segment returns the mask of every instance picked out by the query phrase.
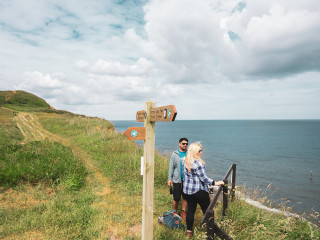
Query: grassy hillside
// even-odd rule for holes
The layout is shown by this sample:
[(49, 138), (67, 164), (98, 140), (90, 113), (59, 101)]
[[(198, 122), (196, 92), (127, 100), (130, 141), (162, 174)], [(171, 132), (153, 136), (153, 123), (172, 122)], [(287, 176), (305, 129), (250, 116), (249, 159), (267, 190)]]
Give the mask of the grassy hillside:
[[(142, 181), (140, 174), (140, 158), (143, 154), (143, 150), (127, 139), (120, 133), (115, 132), (112, 123), (102, 119), (76, 115), (51, 112), (20, 112), (13, 116), (13, 110), (0, 108), (0, 180), (0, 239), (141, 239)], [(249, 205), (241, 199), (237, 199), (229, 205), (226, 217), (219, 224), (233, 239), (320, 239), (320, 230), (311, 224), (298, 218), (275, 214)], [(172, 231), (157, 223), (157, 219), (163, 212), (171, 210), (172, 198), (166, 186), (169, 159), (157, 153), (155, 159), (154, 226), (154, 239), (186, 239), (182, 230)], [(201, 211), (198, 209), (195, 220), (195, 234), (193, 239), (205, 239), (205, 233), (199, 230), (199, 224), (202, 217)], [(215, 210), (219, 212), (222, 206), (218, 205)], [(217, 220), (220, 214), (216, 214)]]
[(13, 115), (14, 111), (10, 109), (6, 109), (2, 107), (0, 109), (0, 145), (11, 144), (15, 144), (20, 143), (23, 139), (24, 138), (19, 128), (13, 120), (15, 116)]
[(0, 91), (0, 104), (4, 107), (19, 111), (30, 111), (43, 110), (47, 110), (51, 109), (50, 105), (44, 100), (35, 95), (32, 94), (24, 91), (20, 91), (18, 90), (16, 91)]

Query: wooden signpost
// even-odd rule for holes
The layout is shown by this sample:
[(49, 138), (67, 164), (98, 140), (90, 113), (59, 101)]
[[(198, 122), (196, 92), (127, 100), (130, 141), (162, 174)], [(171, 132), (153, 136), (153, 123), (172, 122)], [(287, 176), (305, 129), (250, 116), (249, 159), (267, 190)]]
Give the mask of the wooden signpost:
[(133, 140), (145, 140), (145, 134), (146, 132), (145, 127), (129, 127), (124, 133), (124, 134), (128, 139)]
[[(125, 134), (129, 139), (133, 140), (144, 140), (144, 149), (143, 184), (143, 200), (142, 223), (142, 240), (152, 240), (153, 236), (153, 203), (154, 181), (154, 166), (155, 132), (155, 121), (174, 121), (176, 117), (177, 113), (176, 109), (174, 105), (170, 105), (161, 107), (155, 107), (155, 103), (151, 102), (145, 102), (145, 110), (138, 111), (136, 115), (136, 122), (144, 122), (144, 127), (131, 127), (126, 130)], [(143, 139), (143, 133), (145, 134)]]

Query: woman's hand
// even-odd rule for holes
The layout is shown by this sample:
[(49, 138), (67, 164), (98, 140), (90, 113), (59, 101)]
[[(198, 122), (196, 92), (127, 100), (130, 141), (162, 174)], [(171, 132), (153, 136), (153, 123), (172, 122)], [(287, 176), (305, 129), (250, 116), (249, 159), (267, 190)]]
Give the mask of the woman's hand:
[(224, 182), (222, 181), (216, 181), (215, 184), (217, 186), (224, 185)]

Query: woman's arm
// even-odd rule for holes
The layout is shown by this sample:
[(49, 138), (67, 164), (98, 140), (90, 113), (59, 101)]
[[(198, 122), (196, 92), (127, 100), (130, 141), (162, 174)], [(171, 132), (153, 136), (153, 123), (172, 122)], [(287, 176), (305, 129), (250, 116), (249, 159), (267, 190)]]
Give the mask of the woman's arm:
[(195, 172), (198, 177), (199, 177), (200, 181), (201, 181), (209, 185), (215, 185), (215, 181), (212, 179), (208, 178), (206, 174), (204, 165), (201, 163), (197, 162), (196, 165), (196, 170)]
[(197, 161), (197, 168), (196, 173), (201, 181), (207, 184), (212, 185), (218, 186), (223, 185), (224, 185), (224, 182), (222, 181), (215, 181), (207, 177), (206, 174), (204, 165), (202, 163), (198, 163)]

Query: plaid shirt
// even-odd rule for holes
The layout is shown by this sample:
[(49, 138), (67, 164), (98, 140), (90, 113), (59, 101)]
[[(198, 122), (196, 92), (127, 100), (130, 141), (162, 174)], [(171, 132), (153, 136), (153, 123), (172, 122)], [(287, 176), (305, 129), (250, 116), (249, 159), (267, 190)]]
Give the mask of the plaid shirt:
[(191, 171), (189, 173), (188, 171), (185, 167), (185, 161), (183, 161), (184, 176), (183, 191), (185, 194), (190, 195), (194, 194), (200, 190), (203, 190), (209, 192), (208, 187), (208, 185), (210, 185), (214, 184), (214, 181), (206, 176), (206, 169), (204, 165), (200, 162), (196, 160), (195, 159), (191, 167)]

